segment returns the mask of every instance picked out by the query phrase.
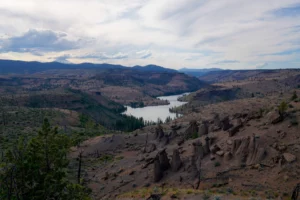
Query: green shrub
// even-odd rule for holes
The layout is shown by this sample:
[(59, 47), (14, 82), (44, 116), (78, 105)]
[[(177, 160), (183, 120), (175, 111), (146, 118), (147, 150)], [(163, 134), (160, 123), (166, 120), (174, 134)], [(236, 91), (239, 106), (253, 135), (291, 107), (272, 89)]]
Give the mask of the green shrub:
[(288, 107), (288, 105), (284, 100), (283, 103), (282, 101), (278, 107), (278, 111), (280, 116), (283, 117), (284, 114)]
[(222, 164), (220, 162), (216, 161), (214, 164), (215, 167), (218, 167)]
[(196, 131), (193, 135), (192, 133), (191, 139), (195, 139), (198, 138), (198, 133)]
[(296, 91), (294, 91), (292, 96), (291, 99), (293, 101), (297, 99), (298, 97)]

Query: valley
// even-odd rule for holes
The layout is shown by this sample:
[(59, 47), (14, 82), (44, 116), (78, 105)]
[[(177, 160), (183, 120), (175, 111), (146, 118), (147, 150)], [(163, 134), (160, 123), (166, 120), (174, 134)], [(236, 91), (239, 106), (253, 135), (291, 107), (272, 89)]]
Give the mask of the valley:
[(57, 127), (58, 134), (69, 137), (71, 147), (68, 169), (74, 177), (80, 160), (80, 170), (77, 174), (81, 185), (91, 190), (90, 197), (94, 199), (153, 199), (155, 195), (160, 199), (254, 199), (273, 199), (277, 198), (288, 199), (299, 179), (300, 139), (298, 123), (300, 111), (299, 102), (300, 70), (280, 70), (210, 71), (198, 77), (194, 77), (181, 73), (157, 68), (144, 72), (140, 69), (114, 68), (108, 69), (49, 69), (37, 72), (27, 73), (2, 74), (0, 79), (1, 91), (0, 117), (1, 131), (0, 139), (2, 152), (15, 148), (16, 142), (23, 138), (36, 138), (45, 118), (49, 119), (50, 124)]

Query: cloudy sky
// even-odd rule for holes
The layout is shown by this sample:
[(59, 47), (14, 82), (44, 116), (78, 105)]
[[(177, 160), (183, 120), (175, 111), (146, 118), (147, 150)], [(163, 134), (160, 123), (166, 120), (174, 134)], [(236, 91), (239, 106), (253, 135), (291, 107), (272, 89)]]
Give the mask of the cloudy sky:
[(79, 63), (83, 62), (106, 63), (116, 63), (128, 66), (154, 64), (176, 69), (184, 67), (193, 68), (209, 68), (214, 67), (235, 69), (266, 68), (291, 68), (300, 67), (300, 0), (0, 0), (0, 59), (28, 60), (34, 60), (46, 62), (53, 61)]

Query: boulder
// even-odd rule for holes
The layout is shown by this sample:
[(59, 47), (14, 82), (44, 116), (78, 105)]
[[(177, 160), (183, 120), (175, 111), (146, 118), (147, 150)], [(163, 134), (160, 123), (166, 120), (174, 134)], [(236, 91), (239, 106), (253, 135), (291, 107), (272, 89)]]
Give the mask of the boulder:
[(227, 144), (230, 145), (234, 144), (233, 143), (232, 140), (227, 140)]
[(172, 171), (177, 172), (180, 168), (182, 166), (182, 162), (180, 157), (178, 149), (174, 149), (173, 152), (171, 164), (171, 167)]
[(296, 156), (290, 153), (284, 153), (283, 156), (285, 160), (289, 163), (291, 163), (295, 161), (296, 161)]
[(274, 124), (276, 124), (282, 121), (283, 120), (281, 116), (280, 116), (278, 111), (272, 111), (270, 112), (269, 112), (267, 116), (269, 123)]
[(225, 155), (224, 154), (224, 152), (222, 151), (218, 151), (217, 150), (216, 155), (221, 156)]
[(216, 145), (213, 145), (210, 149), (210, 150), (214, 155), (217, 151), (221, 150), (220, 147), (215, 144)]

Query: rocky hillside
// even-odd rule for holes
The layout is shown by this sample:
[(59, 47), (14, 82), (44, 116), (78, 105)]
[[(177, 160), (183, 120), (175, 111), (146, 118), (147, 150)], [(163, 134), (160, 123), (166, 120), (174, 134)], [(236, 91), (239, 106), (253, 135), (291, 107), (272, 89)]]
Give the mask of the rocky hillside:
[(281, 117), (277, 110), (278, 101), (285, 100), (289, 97), (271, 96), (265, 99), (247, 99), (204, 106), (200, 112), (194, 112), (168, 124), (150, 127), (135, 132), (129, 135), (113, 135), (94, 138), (84, 142), (79, 148), (73, 148), (72, 157), (76, 158), (79, 152), (84, 151), (84, 161), (87, 165), (82, 172), (85, 176), (86, 183), (93, 191), (93, 199), (145, 199), (150, 196), (159, 195), (161, 199), (197, 199), (202, 198), (241, 199), (258, 198), (269, 199), (290, 197), (299, 179), (300, 140), (298, 122), (300, 106), (295, 101), (289, 102), (289, 107)]
[(248, 80), (251, 81), (256, 81), (268, 79), (270, 80), (275, 79), (284, 79), (295, 75), (300, 74), (300, 70), (298, 69), (280, 69), (272, 70), (268, 69), (270, 70), (229, 70), (213, 71), (209, 72), (203, 76), (199, 77), (199, 79), (207, 82), (214, 83), (218, 82), (218, 83), (223, 82), (242, 81)]

